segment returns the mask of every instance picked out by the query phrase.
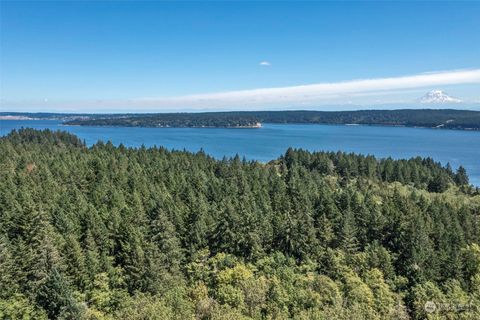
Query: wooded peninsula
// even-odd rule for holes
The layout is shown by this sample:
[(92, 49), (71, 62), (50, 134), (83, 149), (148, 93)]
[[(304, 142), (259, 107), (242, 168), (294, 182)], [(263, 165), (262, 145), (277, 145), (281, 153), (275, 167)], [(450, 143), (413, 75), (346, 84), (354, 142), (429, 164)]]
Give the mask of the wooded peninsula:
[(34, 120), (51, 119), (64, 121), (64, 125), (99, 126), (157, 127), (184, 127), (209, 128), (213, 127), (230, 128), (260, 128), (262, 123), (287, 124), (332, 124), (355, 125), (376, 125), (418, 127), (469, 130), (480, 130), (480, 111), (448, 109), (403, 109), (399, 110), (369, 110), (347, 111), (243, 111), (221, 112), (181, 113), (135, 113), (123, 114), (75, 114), (0, 112), (0, 120)]
[(340, 124), (400, 126), (454, 129), (480, 130), (480, 111), (450, 110), (432, 110), (428, 109), (422, 110), (404, 109), (406, 110), (371, 110), (349, 111), (262, 111), (228, 112), (186, 113), (168, 113), (103, 116), (91, 116), (85, 119), (73, 119), (64, 123), (68, 125), (109, 126), (165, 127), (217, 127), (236, 128), (240, 127), (253, 128), (260, 127), (260, 123), (297, 124)]

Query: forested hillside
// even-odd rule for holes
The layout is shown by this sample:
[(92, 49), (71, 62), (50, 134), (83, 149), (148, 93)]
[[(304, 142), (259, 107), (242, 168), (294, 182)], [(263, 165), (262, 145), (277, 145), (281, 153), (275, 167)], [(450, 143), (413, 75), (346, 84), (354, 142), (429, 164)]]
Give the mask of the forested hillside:
[[(392, 160), (342, 153), (309, 152), (289, 149), (282, 157), (267, 164), (236, 158), (216, 160), (201, 152), (195, 154), (158, 148), (128, 148), (100, 142), (88, 148), (77, 137), (64, 132), (38, 131), (24, 128), (0, 139), (0, 319), (358, 319), (480, 319), (480, 197), (478, 190), (470, 186), (464, 169), (453, 170), (429, 159)], [(435, 304), (435, 309), (423, 307), (429, 300)]]
[(292, 123), (315, 124), (353, 124), (422, 127), (435, 128), (480, 130), (480, 111), (444, 109), (405, 109), (401, 110), (369, 110), (347, 111), (264, 111), (184, 113), (129, 114), (107, 115), (90, 115), (67, 121), (66, 124), (74, 125), (159, 127), (255, 127), (258, 123)]

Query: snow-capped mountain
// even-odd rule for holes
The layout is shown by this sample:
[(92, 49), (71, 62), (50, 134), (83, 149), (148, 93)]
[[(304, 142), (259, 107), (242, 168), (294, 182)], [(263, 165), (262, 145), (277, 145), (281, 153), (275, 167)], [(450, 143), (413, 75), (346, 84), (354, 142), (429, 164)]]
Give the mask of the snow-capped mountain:
[(443, 104), (454, 103), (458, 103), (462, 102), (462, 100), (452, 97), (447, 94), (441, 90), (431, 90), (431, 91), (427, 93), (422, 97), (419, 99), (420, 103), (425, 104)]

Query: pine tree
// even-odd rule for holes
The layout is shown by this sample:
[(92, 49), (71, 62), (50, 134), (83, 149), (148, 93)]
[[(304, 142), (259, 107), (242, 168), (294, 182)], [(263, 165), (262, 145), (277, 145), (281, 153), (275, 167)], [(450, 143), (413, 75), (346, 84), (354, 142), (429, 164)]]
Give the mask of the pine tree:
[(0, 278), (0, 288), (2, 288), (0, 291), (0, 299), (4, 299), (9, 297), (19, 290), (19, 287), (17, 282), (18, 272), (17, 267), (10, 251), (10, 246), (5, 237), (0, 237), (0, 271), (1, 269)]
[(56, 268), (52, 268), (49, 273), (44, 283), (42, 283), (38, 289), (37, 296), (37, 303), (47, 311), (49, 318), (56, 319), (76, 319), (80, 318), (82, 311), (72, 296), (71, 292), (66, 281)]
[(340, 232), (340, 245), (342, 249), (349, 253), (356, 252), (359, 247), (357, 236), (357, 226), (352, 212), (349, 210), (344, 212), (343, 219)]
[(455, 181), (457, 185), (468, 185), (469, 183), (469, 181), (468, 176), (464, 167), (463, 166), (459, 166), (455, 175)]

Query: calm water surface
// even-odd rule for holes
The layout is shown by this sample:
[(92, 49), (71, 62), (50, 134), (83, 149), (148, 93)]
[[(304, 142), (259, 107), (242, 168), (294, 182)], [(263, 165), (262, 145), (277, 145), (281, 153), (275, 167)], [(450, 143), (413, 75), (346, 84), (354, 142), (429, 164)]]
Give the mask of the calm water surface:
[(28, 127), (40, 129), (47, 128), (55, 130), (65, 130), (75, 134), (91, 145), (100, 140), (135, 147), (142, 145), (149, 146), (155, 145), (175, 149), (194, 151), (201, 149), (217, 158), (238, 154), (247, 158), (262, 161), (268, 161), (282, 155), (288, 147), (304, 148), (310, 150), (343, 151), (374, 155), (378, 157), (408, 158), (416, 156), (431, 157), (444, 164), (448, 162), (455, 168), (462, 164), (467, 170), (471, 183), (480, 186), (480, 131), (441, 130), (418, 128), (366, 126), (323, 125), (278, 124), (265, 124), (259, 129), (190, 128), (154, 128), (63, 126), (60, 121), (46, 120), (0, 120), (0, 135), (6, 135), (13, 129)]

